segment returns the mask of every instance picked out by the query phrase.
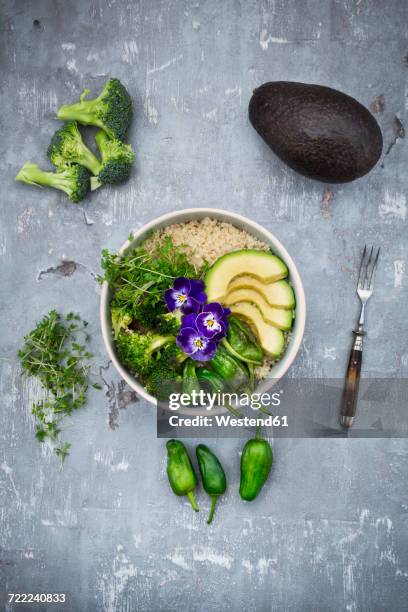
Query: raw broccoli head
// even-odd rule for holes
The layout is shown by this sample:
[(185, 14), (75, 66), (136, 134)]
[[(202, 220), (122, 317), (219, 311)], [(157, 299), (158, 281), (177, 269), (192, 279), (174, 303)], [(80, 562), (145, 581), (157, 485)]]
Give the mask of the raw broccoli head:
[(180, 311), (175, 311), (159, 315), (157, 318), (157, 328), (160, 333), (167, 334), (177, 335), (179, 333), (181, 325), (181, 316), (182, 316)]
[(48, 157), (52, 164), (58, 169), (63, 168), (68, 165), (75, 164), (79, 164), (87, 168), (92, 174), (97, 175), (101, 168), (101, 164), (95, 156), (84, 143), (76, 121), (69, 121), (60, 129), (55, 133), (52, 139), (47, 152)]
[(62, 106), (59, 110), (57, 115), (59, 119), (66, 120), (75, 120), (84, 125), (93, 125), (101, 128), (107, 133), (110, 138), (124, 139), (133, 115), (132, 101), (126, 89), (118, 79), (111, 79), (106, 84), (101, 93), (97, 98), (89, 100), (85, 100), (86, 96), (91, 92), (86, 88), (80, 97), (80, 101), (74, 104)]
[(165, 401), (169, 399), (170, 394), (178, 391), (182, 381), (182, 377), (180, 373), (160, 362), (147, 378), (145, 386), (147, 391), (158, 400)]
[(129, 177), (133, 164), (135, 160), (135, 156), (131, 145), (124, 143), (117, 139), (111, 139), (102, 129), (96, 135), (95, 139), (101, 155), (102, 164), (98, 174), (91, 182), (91, 189), (93, 190), (103, 184), (118, 184), (126, 181)]
[[(166, 306), (163, 299), (159, 295), (158, 301), (153, 302), (148, 299), (143, 299), (139, 302), (137, 304), (133, 310), (133, 316), (134, 320), (138, 326), (144, 329), (157, 329), (160, 334), (167, 335), (168, 331), (157, 327), (159, 318), (166, 311)], [(120, 295), (122, 291), (118, 291), (118, 295)], [(145, 294), (145, 295), (150, 297), (149, 294)]]
[(182, 381), (182, 377), (181, 372), (182, 362), (186, 359), (186, 355), (174, 343), (166, 345), (160, 352), (159, 356), (154, 362), (154, 366), (145, 381), (146, 390), (152, 395), (158, 399), (163, 401), (168, 400), (170, 394), (176, 392), (180, 388)]
[(137, 375), (147, 375), (154, 369), (155, 361), (158, 352), (166, 345), (175, 341), (174, 336), (165, 336), (152, 333), (154, 332), (139, 333), (128, 331), (120, 331), (116, 340), (116, 349), (119, 360), (128, 368)]
[(73, 202), (78, 203), (83, 200), (89, 190), (90, 184), (90, 175), (87, 169), (82, 166), (76, 164), (69, 166), (58, 172), (46, 172), (40, 169), (37, 164), (26, 163), (17, 175), (15, 180), (38, 186), (49, 186), (64, 191)]
[(180, 369), (181, 365), (184, 363), (188, 356), (173, 342), (166, 345), (162, 351), (160, 351), (160, 359), (164, 361), (169, 364), (171, 368), (176, 369)]

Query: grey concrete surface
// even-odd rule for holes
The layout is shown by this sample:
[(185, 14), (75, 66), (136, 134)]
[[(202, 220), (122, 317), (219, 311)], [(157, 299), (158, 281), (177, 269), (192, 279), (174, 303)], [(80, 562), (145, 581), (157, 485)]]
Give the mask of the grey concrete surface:
[[(156, 439), (155, 414), (147, 403), (135, 400), (108, 364), (99, 332), (97, 274), (102, 247), (118, 248), (131, 230), (165, 211), (194, 206), (222, 207), (245, 214), (276, 233), (295, 258), (304, 280), (309, 310), (304, 343), (290, 375), (343, 377), (357, 308), (353, 293), (358, 253), (365, 240), (383, 245), (375, 297), (370, 305), (364, 376), (408, 376), (407, 313), (407, 147), (394, 117), (406, 124), (408, 58), (408, 4), (403, 0), (169, 0), (121, 1), (1, 0), (1, 130), (2, 138), (0, 254), (1, 271), (0, 586), (2, 592), (66, 592), (66, 605), (5, 605), (4, 610), (147, 611), (397, 611), (408, 610), (408, 445), (406, 440), (276, 440), (274, 447), (276, 461), (270, 485), (252, 505), (241, 503), (237, 489), (241, 440), (220, 440), (213, 442), (228, 471), (230, 487), (211, 529), (205, 523), (208, 501), (203, 490), (197, 495), (203, 511), (196, 517), (186, 502), (174, 498), (166, 482), (164, 442)], [(386, 140), (382, 161), (367, 177), (347, 186), (328, 186), (299, 177), (275, 158), (247, 121), (247, 105), (253, 88), (264, 81), (280, 79), (319, 83), (342, 89), (374, 109)], [(26, 159), (46, 165), (46, 147), (58, 124), (54, 115), (59, 105), (76, 99), (85, 85), (97, 90), (109, 74), (121, 78), (134, 97), (136, 111), (130, 139), (137, 153), (137, 170), (129, 183), (120, 188), (100, 190), (79, 207), (57, 193), (13, 183), (13, 177)], [(96, 376), (103, 366), (104, 392), (93, 392), (87, 407), (66, 422), (65, 435), (74, 445), (62, 471), (51, 451), (34, 440), (30, 407), (40, 389), (22, 378), (15, 354), (24, 333), (51, 307), (78, 310), (91, 322)], [(77, 262), (62, 274), (49, 272), (65, 259)]]

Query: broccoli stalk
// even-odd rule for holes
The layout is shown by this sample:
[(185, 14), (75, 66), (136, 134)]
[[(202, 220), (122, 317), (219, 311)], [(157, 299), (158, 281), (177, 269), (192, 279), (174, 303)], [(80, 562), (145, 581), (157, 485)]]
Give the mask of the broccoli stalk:
[(47, 172), (40, 169), (37, 164), (29, 163), (25, 163), (15, 178), (15, 180), (38, 186), (47, 186), (64, 191), (73, 202), (78, 203), (85, 197), (89, 190), (90, 182), (90, 175), (87, 169), (79, 165), (68, 166), (59, 172)]
[(114, 338), (116, 339), (121, 331), (126, 330), (132, 321), (132, 317), (131, 313), (122, 307), (117, 305), (111, 305), (111, 314), (112, 326), (114, 334)]
[(131, 99), (126, 89), (118, 79), (111, 79), (106, 84), (101, 93), (97, 98), (89, 100), (84, 100), (90, 93), (90, 89), (85, 89), (81, 95), (78, 103), (62, 106), (59, 110), (57, 115), (59, 119), (66, 121), (69, 120), (75, 120), (84, 125), (91, 125), (99, 127), (105, 131), (110, 138), (124, 139), (132, 118), (133, 112)]
[(76, 121), (69, 121), (60, 129), (55, 133), (52, 139), (47, 152), (48, 157), (52, 164), (58, 169), (62, 168), (72, 164), (80, 164), (89, 170), (92, 174), (97, 175), (100, 171), (102, 166), (100, 162), (88, 147), (84, 143)]
[(126, 181), (129, 177), (132, 166), (135, 160), (135, 156), (131, 145), (125, 144), (118, 139), (110, 139), (106, 132), (101, 130), (96, 134), (95, 138), (101, 157), (102, 162), (101, 167), (98, 172), (94, 172), (97, 176), (91, 178), (91, 189), (92, 191), (104, 184), (118, 184)]

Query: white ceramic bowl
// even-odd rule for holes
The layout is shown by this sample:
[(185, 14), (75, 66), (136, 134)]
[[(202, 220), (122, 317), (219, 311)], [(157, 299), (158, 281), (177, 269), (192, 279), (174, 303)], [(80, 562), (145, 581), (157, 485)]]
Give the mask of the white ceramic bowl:
[[(165, 214), (148, 223), (139, 229), (133, 232), (133, 240), (125, 242), (118, 252), (122, 254), (130, 247), (139, 245), (146, 237), (149, 232), (177, 223), (182, 223), (207, 217), (211, 217), (229, 223), (251, 234), (269, 245), (274, 253), (280, 257), (286, 264), (289, 270), (289, 279), (294, 289), (296, 300), (296, 317), (290, 340), (286, 350), (280, 361), (272, 369), (269, 377), (258, 384), (256, 392), (267, 392), (287, 371), (293, 362), (296, 356), (302, 341), (305, 326), (306, 308), (304, 291), (300, 276), (293, 260), (285, 248), (275, 236), (263, 227), (247, 218), (235, 213), (220, 209), (202, 208), (186, 209)], [(157, 405), (156, 399), (148, 393), (138, 381), (119, 361), (116, 355), (111, 326), (110, 307), (111, 296), (108, 284), (104, 282), (101, 290), (100, 317), (103, 340), (110, 359), (121, 376), (136, 393), (151, 403)], [(197, 408), (192, 409), (186, 408), (185, 412), (190, 414), (193, 409), (197, 415)]]

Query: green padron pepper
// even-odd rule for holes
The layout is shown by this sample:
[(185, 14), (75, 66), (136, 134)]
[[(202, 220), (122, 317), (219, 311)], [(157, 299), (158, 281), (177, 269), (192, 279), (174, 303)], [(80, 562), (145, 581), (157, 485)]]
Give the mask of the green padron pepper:
[(208, 363), (214, 371), (217, 374), (224, 380), (229, 389), (235, 392), (239, 392), (242, 388), (247, 388), (249, 381), (249, 375), (246, 366), (240, 361), (231, 355), (222, 344), (220, 344), (215, 355)]
[(201, 444), (196, 447), (196, 454), (199, 468), (204, 488), (208, 495), (212, 496), (212, 503), (210, 513), (207, 521), (208, 525), (212, 522), (218, 497), (225, 493), (227, 485), (226, 476), (222, 466), (220, 462), (213, 452), (204, 444)]
[(239, 359), (250, 364), (258, 365), (262, 365), (264, 356), (263, 351), (249, 326), (243, 321), (237, 317), (230, 315), (228, 319), (229, 324), (228, 327), (227, 336), (223, 341), (225, 348), (233, 355)]
[(259, 437), (258, 434), (255, 438), (247, 441), (243, 449), (241, 457), (240, 472), (240, 487), (239, 492), (242, 499), (248, 501), (252, 501), (257, 497), (266, 481), (272, 468), (273, 460), (273, 455), (271, 447), (268, 441)]
[(188, 453), (184, 445), (181, 441), (172, 439), (165, 444), (168, 452), (167, 465), (167, 474), (172, 489), (175, 494), (179, 496), (187, 496), (194, 510), (197, 512), (199, 511), (193, 492), (197, 485), (197, 478)]
[(199, 381), (197, 377), (196, 366), (196, 362), (191, 359), (187, 359), (184, 366), (183, 370), (182, 387), (182, 393), (185, 394), (191, 395), (193, 391), (199, 392), (201, 387)]
[(225, 381), (213, 371), (211, 371), (206, 368), (199, 368), (197, 372), (198, 380), (200, 384), (201, 388), (211, 393), (215, 393), (222, 392), (225, 388)]
[[(204, 391), (215, 394), (224, 392), (227, 387), (227, 381), (222, 378), (215, 372), (206, 368), (197, 368), (197, 374), (199, 382)], [(221, 402), (235, 417), (241, 418), (242, 416), (238, 410), (231, 405), (225, 402)]]

